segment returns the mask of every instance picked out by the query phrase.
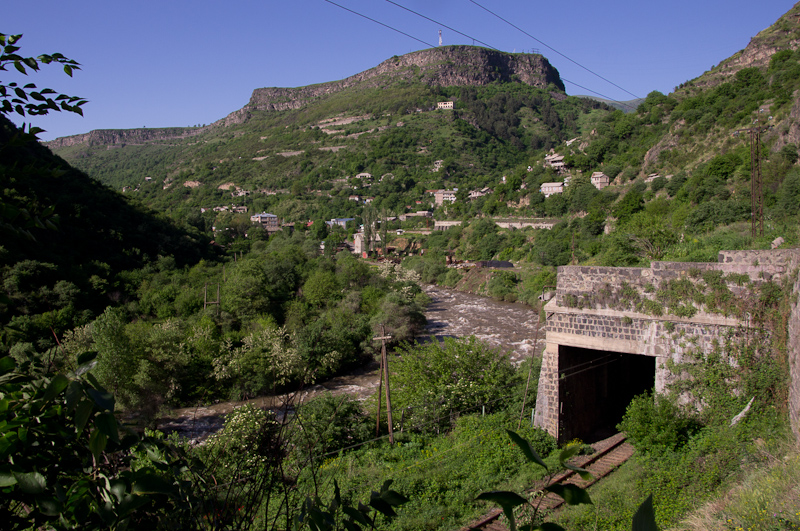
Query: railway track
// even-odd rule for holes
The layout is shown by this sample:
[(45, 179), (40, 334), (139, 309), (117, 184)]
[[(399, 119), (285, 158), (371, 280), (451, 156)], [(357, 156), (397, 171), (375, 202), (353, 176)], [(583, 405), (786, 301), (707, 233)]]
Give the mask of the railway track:
[[(579, 456), (573, 459), (570, 463), (588, 470), (594, 478), (588, 481), (584, 480), (574, 471), (567, 470), (555, 476), (549, 483), (573, 484), (585, 489), (591, 486), (610, 473), (631, 457), (634, 451), (633, 447), (627, 442), (625, 434), (619, 433), (593, 445), (595, 452), (587, 456)], [(500, 520), (502, 509), (494, 509), (479, 520), (473, 522), (458, 531), (508, 531), (508, 529)], [(539, 511), (551, 512), (556, 511), (565, 503), (563, 499), (550, 492), (540, 500)], [(525, 494), (531, 494), (542, 490), (547, 484), (540, 483), (525, 491)]]

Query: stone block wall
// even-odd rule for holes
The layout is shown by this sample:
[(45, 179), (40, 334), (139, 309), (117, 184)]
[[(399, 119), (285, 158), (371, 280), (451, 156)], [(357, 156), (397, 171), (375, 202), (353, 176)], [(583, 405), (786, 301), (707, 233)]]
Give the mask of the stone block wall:
[[(667, 361), (681, 362), (689, 349), (709, 353), (714, 345), (747, 333), (746, 324), (735, 319), (701, 311), (690, 318), (679, 318), (673, 315), (656, 316), (618, 310), (603, 304), (603, 297), (589, 297), (604, 290), (621, 290), (624, 284), (634, 288), (642, 296), (650, 298), (661, 282), (683, 278), (702, 280), (702, 271), (719, 271), (725, 274), (746, 274), (753, 283), (778, 281), (787, 276), (793, 279), (794, 300), (792, 304), (788, 332), (788, 350), (791, 379), (789, 401), (790, 417), (795, 434), (800, 442), (800, 300), (800, 248), (762, 251), (722, 251), (716, 263), (654, 262), (650, 268), (624, 268), (581, 266), (559, 266), (556, 296), (545, 308), (547, 315), (547, 340), (539, 382), (540, 387), (535, 414), (535, 423), (557, 437), (559, 433), (559, 345), (657, 357), (655, 383), (657, 392), (662, 392), (675, 377), (667, 368)], [(577, 308), (565, 303), (582, 296), (592, 301), (593, 307)], [(747, 289), (729, 281), (728, 286), (737, 297), (748, 297)]]

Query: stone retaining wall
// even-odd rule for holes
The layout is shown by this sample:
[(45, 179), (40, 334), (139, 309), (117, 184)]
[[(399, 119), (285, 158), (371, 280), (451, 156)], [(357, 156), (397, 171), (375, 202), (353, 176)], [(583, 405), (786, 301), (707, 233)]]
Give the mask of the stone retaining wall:
[[(791, 307), (788, 332), (788, 353), (791, 378), (789, 400), (790, 418), (794, 432), (800, 442), (800, 300), (800, 274), (800, 249), (764, 251), (721, 251), (717, 263), (654, 262), (650, 268), (624, 268), (581, 266), (559, 266), (556, 296), (545, 308), (547, 315), (547, 343), (543, 357), (534, 423), (559, 437), (559, 345), (656, 357), (655, 392), (663, 392), (675, 377), (667, 367), (667, 361), (682, 362), (688, 349), (708, 353), (717, 345), (729, 338), (738, 338), (747, 333), (748, 324), (729, 317), (700, 311), (691, 318), (679, 318), (673, 315), (657, 316), (619, 310), (603, 305), (603, 297), (594, 296), (603, 290), (620, 291), (625, 283), (644, 297), (650, 297), (662, 282), (684, 278), (702, 280), (702, 271), (720, 271), (726, 275), (745, 274), (754, 284), (779, 280), (791, 275), (795, 297)], [(756, 296), (732, 280), (726, 283), (737, 297)], [(574, 302), (577, 296), (592, 301), (593, 307), (585, 308), (570, 307), (566, 302)]]

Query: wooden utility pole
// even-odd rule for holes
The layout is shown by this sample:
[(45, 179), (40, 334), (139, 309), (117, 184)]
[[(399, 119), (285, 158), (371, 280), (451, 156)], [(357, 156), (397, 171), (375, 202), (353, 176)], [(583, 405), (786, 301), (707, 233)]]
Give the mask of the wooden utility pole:
[(204, 287), (204, 309), (206, 309), (208, 305), (215, 305), (219, 306), (220, 302), (220, 285), (221, 284), (217, 283), (217, 296), (216, 301), (208, 301), (207, 296), (207, 291), (208, 283), (206, 283)]
[(388, 359), (386, 349), (386, 340), (391, 339), (392, 336), (385, 334), (385, 326), (381, 323), (381, 336), (371, 338), (374, 340), (379, 340), (382, 342), (381, 353), (381, 374), (379, 383), (378, 398), (378, 411), (376, 421), (376, 438), (379, 434), (380, 413), (381, 401), (381, 389), (384, 376), (386, 381), (385, 391), (387, 406), (387, 416), (390, 444), (394, 444), (393, 435), (393, 426), (392, 411), (390, 395)]

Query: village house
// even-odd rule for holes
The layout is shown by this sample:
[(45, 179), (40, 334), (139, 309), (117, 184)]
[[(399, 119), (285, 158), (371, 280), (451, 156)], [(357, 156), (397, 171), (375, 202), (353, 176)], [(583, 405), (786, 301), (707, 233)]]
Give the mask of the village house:
[(432, 217), (432, 211), (418, 211), (416, 212), (410, 212), (399, 216), (400, 221), (405, 221), (411, 217), (424, 217), (428, 218)]
[(254, 215), (250, 217), (251, 222), (259, 224), (269, 232), (272, 231), (276, 231), (280, 230), (280, 225), (278, 216), (266, 212), (262, 212), (262, 213)]
[(451, 203), (456, 201), (456, 196), (457, 188), (452, 190), (437, 190), (434, 192), (435, 204), (440, 206), (447, 202)]
[(339, 226), (346, 229), (347, 223), (351, 221), (355, 221), (355, 218), (334, 218), (329, 221), (324, 222), (330, 227)]
[(545, 156), (544, 166), (547, 167), (549, 166), (559, 173), (565, 169), (564, 156), (555, 153)]
[(468, 199), (473, 200), (477, 198), (485, 196), (492, 193), (492, 189), (488, 188), (489, 187), (484, 187), (483, 189), (470, 191), (468, 195)]
[(347, 197), (349, 198), (348, 199), (352, 201), (356, 201), (356, 202), (360, 201), (361, 196), (357, 195), (351, 195)]
[(590, 178), (591, 182), (598, 190), (602, 189), (610, 184), (610, 177), (606, 175), (602, 172), (593, 172)]
[(563, 193), (564, 183), (560, 182), (549, 182), (547, 183), (543, 183), (540, 188), (540, 192), (545, 196), (545, 198), (552, 196), (551, 195)]
[(437, 105), (437, 109), (440, 110), (444, 109), (446, 110), (450, 110), (454, 109), (454, 102), (452, 101), (444, 101), (442, 102), (438, 102)]

